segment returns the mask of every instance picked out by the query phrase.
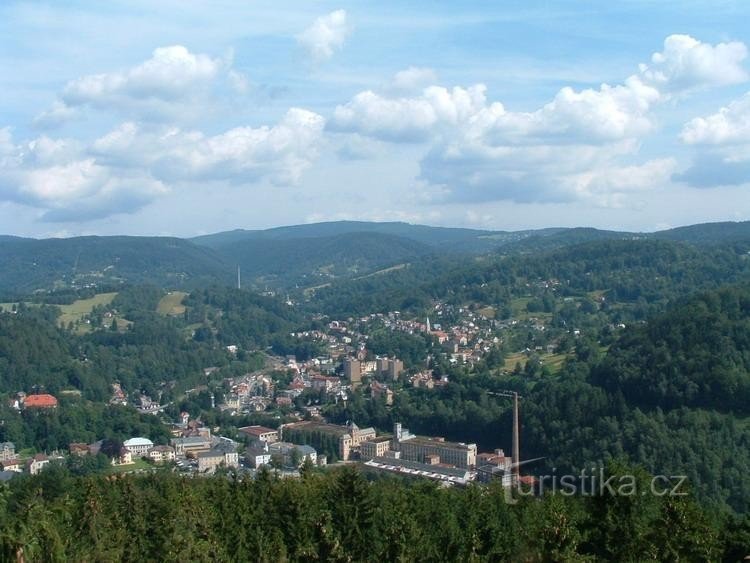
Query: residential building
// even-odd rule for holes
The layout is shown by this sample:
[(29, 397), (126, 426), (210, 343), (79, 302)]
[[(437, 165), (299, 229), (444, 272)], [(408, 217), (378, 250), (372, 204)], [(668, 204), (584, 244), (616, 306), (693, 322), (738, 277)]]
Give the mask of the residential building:
[(0, 461), (0, 471), (8, 471), (21, 472), (22, 470), (20, 459), (16, 458), (14, 459), (9, 459), (4, 461)]
[(122, 445), (136, 457), (144, 457), (148, 455), (149, 450), (155, 446), (152, 441), (143, 437), (136, 437), (125, 441)]
[(344, 367), (344, 372), (345, 378), (349, 381), (353, 388), (358, 387), (361, 383), (362, 378), (361, 363), (358, 359), (352, 358), (345, 358), (343, 363)]
[(278, 442), (269, 445), (269, 452), (272, 458), (279, 457), (284, 467), (301, 467), (308, 458), (311, 463), (315, 464), (317, 460), (317, 453), (315, 449), (307, 445), (298, 445), (286, 442)]
[(148, 452), (148, 458), (157, 463), (165, 463), (169, 462), (174, 461), (176, 457), (174, 449), (170, 446), (164, 445), (158, 445), (151, 448)]
[(120, 450), (119, 456), (112, 459), (110, 463), (114, 466), (129, 465), (134, 463), (133, 458), (133, 454), (127, 447), (123, 446)]
[(326, 392), (332, 391), (341, 384), (341, 380), (337, 377), (331, 377), (320, 375), (313, 375), (310, 379), (312, 389), (318, 391), (322, 390)]
[(275, 442), (279, 440), (279, 431), (274, 429), (256, 425), (254, 426), (250, 426), (239, 428), (238, 431), (239, 432), (250, 438), (251, 441), (259, 441), (271, 443)]
[(46, 455), (42, 454), (36, 454), (31, 458), (27, 460), (26, 465), (26, 471), (32, 475), (35, 475), (41, 472), (45, 466), (49, 464), (50, 460)]
[(288, 396), (277, 396), (275, 400), (275, 403), (280, 407), (288, 407), (292, 405), (293, 403), (292, 399)]
[(90, 454), (90, 445), (83, 443), (70, 443), (69, 446), (69, 451), (71, 456), (77, 456), (82, 457)]
[(432, 370), (428, 370), (419, 373), (413, 376), (411, 380), (413, 387), (417, 388), (421, 388), (432, 389), (435, 384), (432, 373)]
[(198, 471), (201, 473), (213, 473), (219, 467), (235, 468), (239, 467), (239, 458), (236, 452), (218, 450), (214, 449), (209, 451), (202, 452), (197, 454), (198, 464)]
[(270, 464), (271, 460), (271, 455), (268, 442), (257, 441), (247, 448), (245, 454), (245, 458), (252, 468), (258, 468), (262, 466)]
[(396, 380), (404, 370), (403, 362), (397, 358), (390, 359), (386, 357), (377, 358), (377, 371), (382, 374), (387, 375), (392, 380)]
[(15, 444), (12, 442), (2, 442), (0, 445), (0, 461), (10, 460), (16, 457), (15, 450)]
[(370, 386), (371, 390), (371, 398), (377, 400), (384, 399), (387, 406), (393, 405), (393, 400), (394, 394), (392, 390), (386, 385), (380, 383), (376, 381), (373, 381)]
[(175, 447), (175, 452), (178, 457), (191, 456), (195, 456), (201, 452), (205, 452), (211, 449), (212, 443), (210, 436), (190, 436), (182, 438), (176, 438), (171, 440), (171, 444)]
[(50, 409), (58, 407), (58, 400), (53, 396), (49, 394), (32, 394), (25, 397), (23, 401), (23, 407), (27, 409), (33, 408), (34, 409)]

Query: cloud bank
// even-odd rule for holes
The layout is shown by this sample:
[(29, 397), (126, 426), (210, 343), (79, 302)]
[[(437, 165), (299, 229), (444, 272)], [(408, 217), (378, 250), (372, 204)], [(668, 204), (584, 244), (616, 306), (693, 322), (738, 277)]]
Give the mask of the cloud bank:
[(69, 81), (65, 86), (53, 106), (36, 117), (35, 122), (40, 127), (56, 127), (79, 116), (83, 110), (90, 109), (112, 113), (141, 120), (167, 121), (189, 119), (192, 114), (203, 112), (210, 106), (212, 94), (225, 85), (240, 92), (248, 88), (247, 78), (231, 68), (231, 59), (212, 58), (208, 55), (192, 53), (182, 44), (156, 48), (149, 59), (131, 68), (113, 72), (89, 75)]
[(653, 54), (649, 63), (640, 65), (638, 71), (619, 84), (579, 90), (563, 86), (550, 102), (531, 112), (513, 112), (498, 101), (489, 101), (484, 84), (451, 87), (430, 85), (414, 96), (365, 90), (335, 109), (328, 128), (339, 133), (351, 133), (393, 143), (424, 143), (429, 147), (419, 166), (427, 200), (473, 202), (508, 200), (519, 202), (562, 202), (582, 199), (601, 206), (622, 206), (633, 192), (656, 189), (667, 184), (677, 168), (676, 160), (669, 158), (638, 162), (639, 142), (656, 127), (652, 111), (661, 103), (686, 96), (693, 91), (743, 82), (748, 78), (742, 64), (748, 53), (745, 45), (735, 42), (710, 45), (683, 34), (666, 37), (662, 51)]
[(211, 137), (197, 131), (162, 126), (148, 127), (131, 122), (124, 123), (87, 146), (68, 139), (53, 140), (45, 135), (26, 143), (15, 143), (8, 128), (0, 130), (0, 198), (42, 209), (42, 219), (49, 221), (81, 221), (101, 218), (120, 213), (132, 213), (173, 189), (219, 181), (245, 185), (267, 180), (276, 185), (295, 184), (315, 157), (324, 126), (324, 119), (314, 112), (293, 108), (273, 127), (238, 127)]

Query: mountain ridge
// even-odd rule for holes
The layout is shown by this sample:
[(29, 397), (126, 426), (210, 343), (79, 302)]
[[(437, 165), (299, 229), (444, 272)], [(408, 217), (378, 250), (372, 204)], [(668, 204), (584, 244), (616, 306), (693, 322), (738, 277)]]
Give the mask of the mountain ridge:
[(144, 280), (154, 281), (172, 289), (188, 288), (207, 283), (233, 284), (238, 265), (247, 286), (281, 288), (315, 285), (337, 279), (361, 276), (381, 269), (431, 256), (471, 256), (499, 252), (505, 254), (542, 252), (593, 241), (642, 239), (681, 242), (699, 246), (744, 243), (750, 248), (750, 222), (705, 223), (650, 233), (610, 231), (586, 227), (572, 228), (555, 227), (544, 229), (517, 231), (497, 231), (417, 225), (400, 222), (368, 222), (340, 221), (280, 227), (263, 230), (232, 230), (190, 238), (115, 235), (40, 239), (0, 235), (0, 292), (7, 294), (25, 294), (41, 290), (140, 282)]

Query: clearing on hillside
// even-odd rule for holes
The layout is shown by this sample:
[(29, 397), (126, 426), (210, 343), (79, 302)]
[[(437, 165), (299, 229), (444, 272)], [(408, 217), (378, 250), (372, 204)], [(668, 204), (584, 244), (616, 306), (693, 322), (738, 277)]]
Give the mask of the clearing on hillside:
[(70, 305), (58, 305), (62, 313), (58, 321), (61, 326), (65, 327), (71, 322), (75, 323), (92, 312), (93, 308), (98, 305), (107, 305), (111, 303), (117, 294), (116, 292), (96, 294), (93, 298), (77, 300)]
[(183, 304), (183, 300), (188, 294), (185, 292), (174, 291), (168, 293), (161, 299), (157, 307), (157, 311), (159, 314), (173, 316), (184, 314), (186, 308)]

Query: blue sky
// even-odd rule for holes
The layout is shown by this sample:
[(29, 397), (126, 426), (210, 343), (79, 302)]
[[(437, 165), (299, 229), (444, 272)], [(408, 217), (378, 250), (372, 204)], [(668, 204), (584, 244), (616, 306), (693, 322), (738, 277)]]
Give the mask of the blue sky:
[(397, 220), (436, 225), (513, 229), (579, 225), (632, 230), (649, 230), (707, 221), (750, 220), (750, 34), (747, 2), (354, 2), (3, 2), (0, 10), (0, 232), (30, 236), (66, 236), (82, 234), (166, 234), (184, 236), (235, 228), (257, 228), (336, 219)]

